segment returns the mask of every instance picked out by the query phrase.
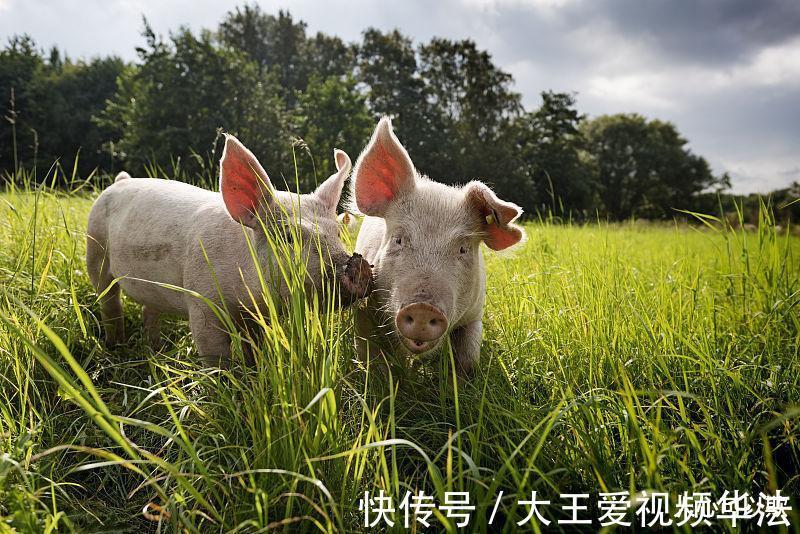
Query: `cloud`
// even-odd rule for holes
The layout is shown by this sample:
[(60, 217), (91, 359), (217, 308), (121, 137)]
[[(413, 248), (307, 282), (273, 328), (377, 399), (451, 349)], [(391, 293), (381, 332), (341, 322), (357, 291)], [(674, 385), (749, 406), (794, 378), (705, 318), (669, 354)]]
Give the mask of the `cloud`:
[[(668, 2), (652, 2), (600, 0), (580, 7), (594, 9), (590, 17), (608, 21), (620, 33), (647, 46), (658, 54), (662, 60), (693, 64), (722, 65), (735, 61), (740, 61), (763, 47), (773, 46), (797, 35), (800, 28), (800, 4), (793, 0), (762, 0), (755, 2), (748, 0), (672, 0)], [(573, 22), (586, 12), (571, 11)]]
[[(782, 2), (774, 12), (767, 10), (772, 3), (763, 3), (764, 10), (718, 8), (719, 4), (698, 3), (699, 10), (681, 9), (679, 2), (671, 13), (661, 13), (657, 6), (644, 15), (639, 6), (630, 13), (600, 1), (558, 8), (545, 24), (532, 8), (511, 8), (497, 14), (495, 23), (504, 29), (504, 41), (493, 46), (497, 60), (513, 73), (528, 106), (538, 105), (537, 92), (542, 89), (577, 91), (579, 109), (593, 115), (631, 111), (672, 121), (691, 142), (689, 147), (709, 160), (716, 173), (731, 172), (735, 192), (762, 191), (786, 185), (799, 176), (787, 171), (800, 165), (800, 69), (800, 27), (774, 22), (778, 19), (794, 20), (797, 8)], [(774, 33), (760, 31), (771, 24), (777, 29)], [(683, 40), (694, 40), (690, 47)]]
[[(387, 31), (396, 28), (420, 42), (438, 36), (454, 39), (469, 38), (491, 53), (496, 63), (513, 75), (526, 107), (538, 106), (542, 90), (577, 92), (579, 110), (592, 115), (631, 112), (672, 121), (690, 142), (691, 149), (707, 158), (716, 172), (732, 172), (736, 191), (765, 190), (787, 184), (798, 178), (800, 135), (800, 3), (795, 0), (677, 0), (653, 2), (606, 0), (459, 0), (387, 2), (360, 0), (330, 0), (323, 5), (313, 0), (259, 0), (263, 10), (273, 13), (282, 8), (308, 23), (310, 32), (322, 31), (355, 42), (367, 26)], [(195, 30), (215, 27), (221, 18), (238, 3), (198, 0), (187, 10), (185, 4), (155, 0), (0, 0), (0, 35), (28, 32), (45, 48), (57, 43), (74, 57), (113, 53), (135, 60), (135, 47), (141, 45), (141, 15), (146, 15), (156, 31), (165, 34), (183, 24)]]
[(764, 86), (775, 86), (779, 85), (795, 87), (800, 87), (800, 36), (787, 42), (765, 48), (759, 51), (751, 61), (733, 68), (728, 79), (723, 81), (729, 84), (734, 84)]

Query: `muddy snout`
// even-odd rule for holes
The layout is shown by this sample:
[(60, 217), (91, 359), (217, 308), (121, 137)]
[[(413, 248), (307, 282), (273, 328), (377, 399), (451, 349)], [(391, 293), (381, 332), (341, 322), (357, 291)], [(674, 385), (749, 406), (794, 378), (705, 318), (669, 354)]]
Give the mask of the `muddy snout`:
[(442, 311), (434, 305), (422, 302), (416, 302), (408, 305), (400, 309), (395, 318), (396, 327), (401, 336), (403, 342), (408, 349), (415, 353), (422, 353), (432, 348), (438, 339), (444, 335), (448, 327), (448, 320)]
[(344, 290), (344, 295), (350, 298), (351, 301), (367, 297), (371, 292), (374, 286), (374, 279), (371, 266), (360, 254), (354, 253), (346, 262), (340, 272), (338, 277), (341, 285)]

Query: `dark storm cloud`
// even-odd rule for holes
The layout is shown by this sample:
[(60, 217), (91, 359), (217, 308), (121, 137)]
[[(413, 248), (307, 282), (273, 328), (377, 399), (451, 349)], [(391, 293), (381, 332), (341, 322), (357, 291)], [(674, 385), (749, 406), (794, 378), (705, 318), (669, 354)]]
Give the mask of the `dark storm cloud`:
[[(580, 58), (580, 54), (570, 57), (561, 52), (579, 48), (583, 43), (570, 42), (570, 36), (583, 29), (591, 36), (592, 30), (616, 33), (622, 38), (646, 48), (663, 63), (677, 63), (713, 66), (723, 66), (745, 61), (765, 47), (775, 45), (800, 36), (800, 2), (794, 0), (736, 1), (620, 1), (597, 0), (564, 3), (563, 7), (543, 8), (535, 2), (510, 2), (499, 9), (486, 11), (482, 16), (496, 24), (495, 30), (503, 37), (509, 57), (536, 56), (538, 61), (548, 64), (556, 64)], [(607, 54), (619, 52), (611, 48)]]
[(670, 1), (628, 1), (624, 2), (606, 1), (583, 3), (570, 9), (570, 21), (586, 16), (585, 8), (591, 9), (594, 17), (608, 20), (621, 32), (630, 37), (643, 41), (673, 60), (711, 64), (723, 64), (745, 60), (763, 47), (777, 44), (800, 35), (800, 2), (793, 0), (734, 0), (726, 1), (700, 0), (674, 0)]

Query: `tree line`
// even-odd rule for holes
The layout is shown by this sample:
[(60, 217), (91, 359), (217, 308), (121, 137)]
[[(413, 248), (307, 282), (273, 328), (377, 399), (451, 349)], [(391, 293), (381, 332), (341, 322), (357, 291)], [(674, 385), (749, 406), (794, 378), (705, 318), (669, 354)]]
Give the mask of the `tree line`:
[(0, 173), (11, 181), (24, 169), (48, 170), (53, 162), (82, 176), (108, 176), (123, 168), (135, 175), (166, 175), (209, 185), (216, 175), (222, 131), (233, 133), (257, 154), (275, 182), (306, 191), (333, 171), (332, 148), (342, 148), (354, 158), (365, 144), (378, 117), (392, 115), (397, 132), (419, 170), (445, 183), (463, 183), (477, 177), (491, 184), (500, 195), (523, 206), (528, 213), (556, 214), (581, 219), (672, 218), (678, 209), (704, 209), (721, 200), (717, 193), (731, 186), (727, 175), (715, 176), (704, 158), (692, 152), (674, 124), (631, 113), (588, 118), (578, 111), (575, 94), (544, 91), (539, 109), (525, 109), (510, 74), (495, 66), (490, 55), (472, 41), (435, 38), (419, 45), (398, 31), (364, 30), (360, 42), (348, 43), (335, 36), (308, 32), (306, 24), (283, 10), (274, 16), (255, 5), (246, 5), (229, 12), (215, 29), (193, 32), (183, 27), (163, 39), (144, 20), (143, 45), (136, 49), (138, 60), (130, 63), (113, 56), (74, 61), (56, 48), (45, 54), (28, 35), (13, 36), (0, 53), (0, 93), (7, 106), (0, 130)]

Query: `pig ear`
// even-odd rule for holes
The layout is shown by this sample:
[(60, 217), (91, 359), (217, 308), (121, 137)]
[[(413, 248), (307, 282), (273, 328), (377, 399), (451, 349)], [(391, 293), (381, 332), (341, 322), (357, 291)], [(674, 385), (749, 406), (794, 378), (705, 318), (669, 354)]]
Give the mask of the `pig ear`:
[(342, 150), (337, 149), (333, 151), (336, 164), (337, 172), (332, 175), (316, 188), (315, 194), (334, 214), (340, 200), (342, 190), (352, 166), (349, 156)]
[(225, 145), (220, 164), (220, 188), (227, 211), (233, 219), (254, 228), (258, 225), (257, 218), (260, 210), (268, 209), (274, 200), (274, 190), (267, 174), (254, 155), (234, 136), (225, 134)]
[(368, 145), (359, 157), (355, 167), (353, 182), (355, 204), (361, 212), (368, 215), (382, 216), (388, 206), (399, 194), (413, 189), (415, 185), (415, 171), (408, 154), (393, 132), (390, 118), (384, 117), (379, 122)]
[(479, 214), (485, 235), (484, 241), (488, 247), (496, 251), (503, 250), (516, 244), (524, 238), (524, 231), (513, 223), (522, 214), (522, 209), (515, 204), (499, 199), (491, 189), (481, 182), (474, 181), (465, 186), (466, 195), (465, 195), (468, 206)]

